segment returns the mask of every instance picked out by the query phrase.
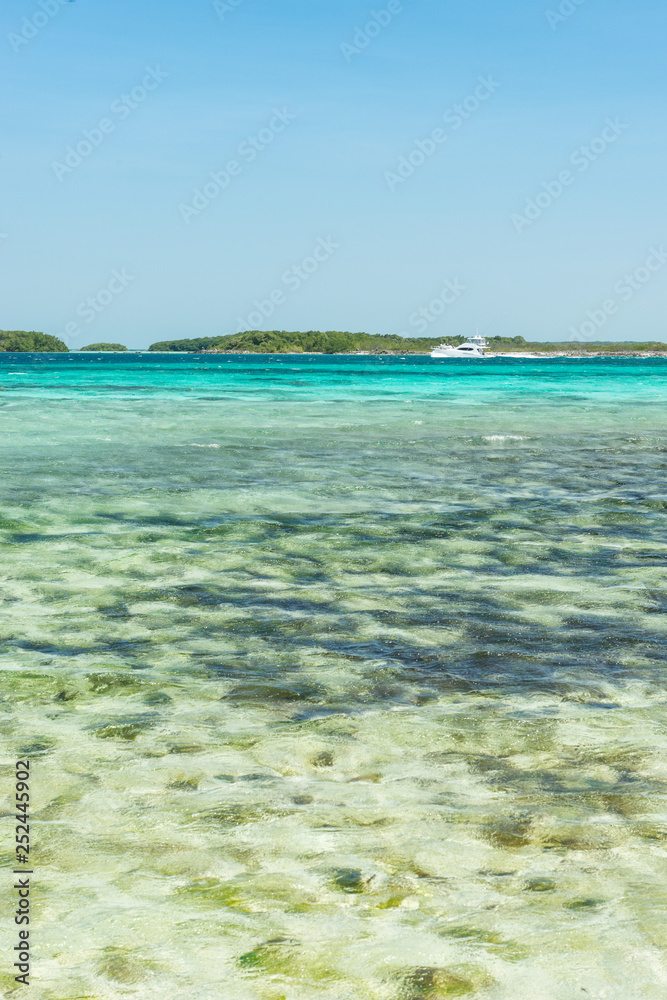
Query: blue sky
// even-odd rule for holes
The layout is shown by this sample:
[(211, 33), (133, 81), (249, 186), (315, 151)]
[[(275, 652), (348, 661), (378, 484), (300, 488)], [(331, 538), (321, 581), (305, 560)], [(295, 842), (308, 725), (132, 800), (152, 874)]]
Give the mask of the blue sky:
[(109, 339), (140, 348), (158, 340), (232, 333), (244, 326), (272, 329), (334, 329), (442, 337), (481, 330), (531, 339), (667, 339), (664, 302), (667, 272), (664, 178), (667, 174), (664, 49), (667, 9), (659, 0), (509, 0), (217, 0), (4, 0), (0, 14), (1, 73), (5, 105), (0, 165), (1, 328), (34, 329), (66, 337), (72, 348)]

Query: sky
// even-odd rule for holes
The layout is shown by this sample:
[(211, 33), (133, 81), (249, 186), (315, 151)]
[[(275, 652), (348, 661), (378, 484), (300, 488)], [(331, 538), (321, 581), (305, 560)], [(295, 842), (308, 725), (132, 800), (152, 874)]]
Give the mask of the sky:
[(0, 10), (0, 81), (5, 99), (0, 157), (0, 328), (43, 331), (60, 337), (73, 349), (107, 340), (142, 349), (159, 340), (231, 334), (243, 329), (331, 330), (438, 337), (482, 333), (538, 340), (667, 340), (665, 297), (667, 278), (665, 56), (667, 5), (658, 0), (350, 0), (5, 0)]

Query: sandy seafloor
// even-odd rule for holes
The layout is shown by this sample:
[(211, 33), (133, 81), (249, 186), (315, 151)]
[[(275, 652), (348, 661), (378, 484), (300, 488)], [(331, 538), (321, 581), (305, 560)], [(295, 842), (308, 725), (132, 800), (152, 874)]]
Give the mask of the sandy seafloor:
[[(667, 360), (440, 361), (390, 358), (0, 355), (1, 508), (2, 850), (8, 870), (13, 862), (12, 764), (19, 757), (33, 761), (33, 996), (45, 1000), (161, 998), (180, 1000), (429, 1000), (456, 996), (493, 1000), (654, 1000), (667, 994), (665, 635)], [(2, 990), (23, 996), (10, 971), (12, 924), (2, 920)]]

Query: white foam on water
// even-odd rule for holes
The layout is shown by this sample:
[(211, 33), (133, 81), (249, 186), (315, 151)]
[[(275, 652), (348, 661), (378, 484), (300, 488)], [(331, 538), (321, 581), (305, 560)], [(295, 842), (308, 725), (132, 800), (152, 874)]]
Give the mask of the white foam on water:
[(484, 436), (484, 440), (492, 442), (510, 440), (515, 440), (522, 441), (527, 439), (523, 436), (519, 435), (487, 435), (489, 436)]

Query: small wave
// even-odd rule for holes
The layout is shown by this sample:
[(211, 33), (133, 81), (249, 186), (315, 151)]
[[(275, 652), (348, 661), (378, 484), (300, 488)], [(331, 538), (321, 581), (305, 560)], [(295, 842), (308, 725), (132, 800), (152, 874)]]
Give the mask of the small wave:
[(522, 441), (527, 439), (523, 436), (517, 435), (491, 435), (489, 436), (485, 436), (484, 440), (492, 442), (510, 440)]
[(205, 444), (191, 443), (189, 446), (199, 448), (209, 448), (218, 449), (221, 447), (220, 444)]

